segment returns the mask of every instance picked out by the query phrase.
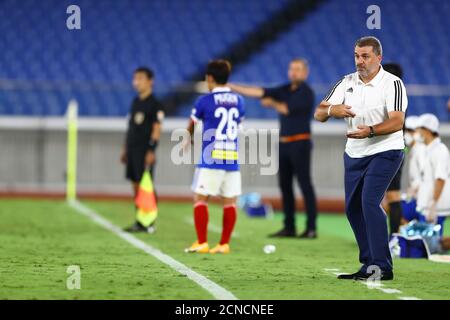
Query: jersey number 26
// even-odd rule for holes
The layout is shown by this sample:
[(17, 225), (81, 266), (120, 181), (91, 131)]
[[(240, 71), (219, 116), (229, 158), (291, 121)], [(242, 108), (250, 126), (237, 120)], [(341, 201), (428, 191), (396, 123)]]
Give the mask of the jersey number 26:
[[(223, 107), (220, 107), (215, 110), (214, 116), (221, 119), (217, 127), (216, 131), (215, 140), (234, 140), (237, 138), (238, 130), (238, 125), (237, 120), (239, 117), (239, 112), (237, 108), (233, 108), (227, 109)], [(223, 131), (226, 126), (226, 135)]]

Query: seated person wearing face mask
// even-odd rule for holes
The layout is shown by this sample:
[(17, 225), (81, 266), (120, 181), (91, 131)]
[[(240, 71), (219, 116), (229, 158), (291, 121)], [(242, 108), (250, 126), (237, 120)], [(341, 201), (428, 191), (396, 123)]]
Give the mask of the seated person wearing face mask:
[(418, 116), (408, 116), (405, 121), (405, 133), (404, 137), (407, 148), (407, 160), (409, 164), (408, 173), (408, 191), (407, 193), (408, 199), (416, 199), (418, 188), (420, 184), (420, 164), (423, 159), (424, 152), (425, 146), (423, 142), (423, 138), (417, 130), (420, 124)]
[(450, 153), (448, 148), (441, 140), (439, 136), (439, 120), (432, 114), (424, 114), (419, 119), (418, 131), (424, 144), (423, 160), (419, 165), (421, 178), (417, 193), (417, 211), (422, 214), (421, 220), (441, 225), (441, 237), (443, 230), (443, 226), (445, 219), (450, 213)]
[(417, 192), (421, 182), (420, 164), (423, 163), (423, 159), (425, 147), (421, 136), (417, 129), (419, 126), (419, 116), (408, 116), (405, 120), (404, 136), (406, 148), (406, 156), (405, 161), (408, 165), (408, 177), (407, 196), (402, 203), (402, 212), (403, 218), (409, 222), (415, 219), (419, 221), (420, 215), (416, 210), (417, 200), (416, 202)]

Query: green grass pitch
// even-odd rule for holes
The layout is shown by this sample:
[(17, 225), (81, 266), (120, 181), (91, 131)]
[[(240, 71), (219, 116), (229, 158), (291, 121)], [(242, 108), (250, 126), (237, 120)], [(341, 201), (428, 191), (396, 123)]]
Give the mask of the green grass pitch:
[[(281, 216), (270, 219), (251, 219), (240, 212), (236, 228), (237, 236), (232, 241), (232, 254), (223, 256), (184, 254), (183, 249), (194, 241), (194, 228), (191, 221), (192, 205), (163, 202), (159, 205), (158, 232), (152, 235), (140, 234), (138, 238), (157, 248), (223, 287), (241, 299), (397, 299), (402, 296), (424, 299), (450, 299), (450, 265), (414, 259), (395, 260), (395, 281), (385, 283), (385, 287), (400, 290), (399, 294), (391, 294), (375, 289), (369, 289), (364, 283), (338, 280), (325, 268), (338, 268), (343, 272), (353, 272), (358, 268), (357, 248), (347, 221), (343, 215), (321, 215), (319, 219), (319, 239), (314, 241), (294, 239), (268, 239), (265, 235), (278, 229), (281, 224)], [(81, 215), (62, 201), (24, 200), (0, 200), (0, 299), (212, 299), (211, 295), (189, 279)], [(132, 203), (97, 201), (86, 201), (85, 204), (122, 228), (133, 220)], [(71, 265), (79, 265), (81, 269), (81, 289), (70, 290), (66, 288), (67, 268)], [(221, 208), (212, 204), (210, 208), (210, 222), (217, 227), (221, 227)], [(209, 233), (209, 245), (215, 245), (221, 235), (212, 229)], [(274, 244), (278, 250), (272, 254), (265, 254), (262, 247), (267, 244)], [(299, 231), (303, 226), (303, 217), (298, 217)], [(445, 234), (450, 235), (449, 223)]]

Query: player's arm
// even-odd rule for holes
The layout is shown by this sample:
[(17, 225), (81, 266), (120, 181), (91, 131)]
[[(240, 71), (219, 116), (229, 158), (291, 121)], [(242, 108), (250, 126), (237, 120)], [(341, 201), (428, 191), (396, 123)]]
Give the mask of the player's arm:
[(263, 87), (238, 85), (230, 83), (226, 85), (233, 91), (242, 95), (255, 98), (263, 98), (264, 94), (264, 89), (262, 88)]
[(387, 107), (388, 119), (381, 123), (377, 125), (373, 126), (376, 135), (385, 135), (393, 133), (402, 130), (404, 126), (405, 114), (407, 107), (408, 101), (405, 88), (402, 81), (399, 79), (397, 79), (392, 82), (389, 85), (386, 92), (385, 102)]
[(332, 117), (337, 119), (341, 119), (355, 116), (355, 113), (352, 111), (350, 106), (343, 104), (339, 104), (333, 105), (327, 101), (322, 101), (316, 108), (314, 115), (315, 120), (322, 122), (325, 122)]
[(161, 123), (157, 122), (156, 121), (153, 125), (151, 137), (151, 141), (153, 141), (157, 143), (159, 142), (161, 135)]
[(152, 133), (150, 138), (145, 160), (146, 165), (152, 165), (155, 161), (156, 159), (155, 152), (157, 145), (158, 145), (161, 134), (161, 124), (158, 122), (154, 122), (152, 126)]
[(284, 89), (283, 87), (275, 87), (273, 88), (261, 88), (262, 90), (262, 99), (260, 100), (261, 104), (265, 107), (273, 108), (276, 111), (281, 114), (286, 115), (289, 113), (289, 107), (287, 103), (281, 98), (283, 94), (281, 94)]
[(161, 123), (164, 117), (164, 112), (160, 108), (156, 113), (156, 117), (154, 122), (152, 124), (152, 129), (150, 138), (149, 143), (149, 150), (154, 151), (156, 148), (159, 142), (161, 135), (161, 127), (162, 129)]
[(163, 120), (164, 116), (164, 112), (163, 112), (161, 107), (159, 107), (159, 108), (155, 115), (155, 120), (152, 124), (152, 128), (150, 138), (149, 136), (148, 149), (146, 155), (145, 161), (146, 165), (152, 165), (155, 161), (156, 160), (155, 151), (159, 142), (161, 135), (161, 121)]
[(388, 114), (388, 119), (378, 124), (371, 126), (362, 125), (358, 126), (358, 130), (347, 134), (347, 138), (362, 139), (369, 137), (372, 131), (374, 136), (378, 136), (390, 134), (402, 130), (404, 125), (405, 114), (408, 102), (405, 87), (400, 79), (396, 79), (389, 83), (386, 92), (385, 101)]
[(435, 180), (434, 191), (433, 197), (433, 201), (436, 202), (440, 199), (446, 181), (444, 179), (440, 178), (439, 178)]
[(188, 135), (187, 139), (183, 139), (182, 144), (183, 150), (187, 151), (186, 150), (194, 143), (193, 133), (194, 135), (195, 125), (196, 122), (193, 118), (189, 119), (188, 125), (186, 129), (188, 131)]
[(402, 130), (404, 125), (405, 113), (401, 111), (393, 111), (388, 113), (389, 118), (383, 122), (374, 126), (373, 127), (376, 136), (377, 135), (385, 135), (393, 133)]
[(128, 159), (127, 158), (127, 143), (126, 141), (129, 133), (130, 127), (129, 129), (129, 124), (128, 122), (125, 138), (120, 156), (120, 161), (122, 164), (126, 164)]
[(437, 203), (440, 198), (445, 185), (445, 179), (439, 178), (438, 177), (435, 181), (434, 186), (433, 198), (432, 198), (429, 209), (429, 213), (427, 217), (427, 221), (431, 223), (436, 223), (437, 211)]
[(399, 131), (403, 129), (405, 114), (401, 111), (393, 111), (388, 113), (389, 117), (387, 120), (376, 125), (370, 126), (364, 125), (358, 125), (358, 130), (347, 134), (347, 138), (359, 139), (363, 139), (369, 137), (371, 133), (371, 126), (372, 128), (374, 137), (375, 136), (387, 135)]
[(161, 133), (161, 124), (158, 122), (154, 122), (152, 125), (152, 132), (148, 143), (148, 147), (147, 152), (145, 158), (145, 163), (147, 166), (151, 166), (156, 160), (155, 150), (159, 142), (160, 137)]
[(189, 124), (188, 122), (187, 130), (189, 134), (190, 137), (192, 137), (194, 131), (195, 125), (195, 121), (193, 119), (189, 119)]
[(289, 109), (287, 104), (284, 102), (277, 101), (274, 99), (270, 97), (266, 97), (261, 99), (261, 103), (263, 106), (272, 108), (278, 112), (284, 115), (286, 115), (289, 113)]
[(122, 164), (126, 164), (127, 162), (127, 157), (126, 146), (124, 145), (121, 152), (120, 159), (120, 160)]
[(242, 95), (261, 99), (261, 104), (265, 107), (269, 107), (274, 109), (278, 112), (282, 114), (287, 115), (289, 111), (287, 104), (283, 102), (277, 101), (271, 94), (270, 90), (255, 86), (248, 86), (232, 84), (228, 84), (230, 89)]
[(343, 104), (344, 100), (345, 88), (345, 77), (336, 82), (315, 110), (314, 115), (315, 120), (322, 122), (328, 121), (328, 119), (333, 118), (341, 119), (349, 117), (354, 117), (355, 113), (351, 110), (351, 106)]
[(190, 118), (188, 123), (187, 130), (189, 134), (189, 137), (188, 142), (185, 143), (185, 148), (192, 143), (193, 143), (193, 136), (195, 128), (195, 124), (203, 119), (204, 114), (204, 110), (202, 102), (202, 98), (199, 98), (195, 103), (194, 107), (191, 112)]

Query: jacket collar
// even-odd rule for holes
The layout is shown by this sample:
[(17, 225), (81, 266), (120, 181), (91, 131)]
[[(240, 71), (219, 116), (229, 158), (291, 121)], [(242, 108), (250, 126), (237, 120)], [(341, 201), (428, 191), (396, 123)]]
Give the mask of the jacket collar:
[(370, 81), (368, 83), (364, 83), (359, 77), (359, 74), (358, 77), (358, 82), (364, 85), (369, 85), (376, 86), (379, 84), (383, 77), (385, 73), (385, 71), (381, 65), (380, 64), (380, 68), (378, 72), (374, 78)]

